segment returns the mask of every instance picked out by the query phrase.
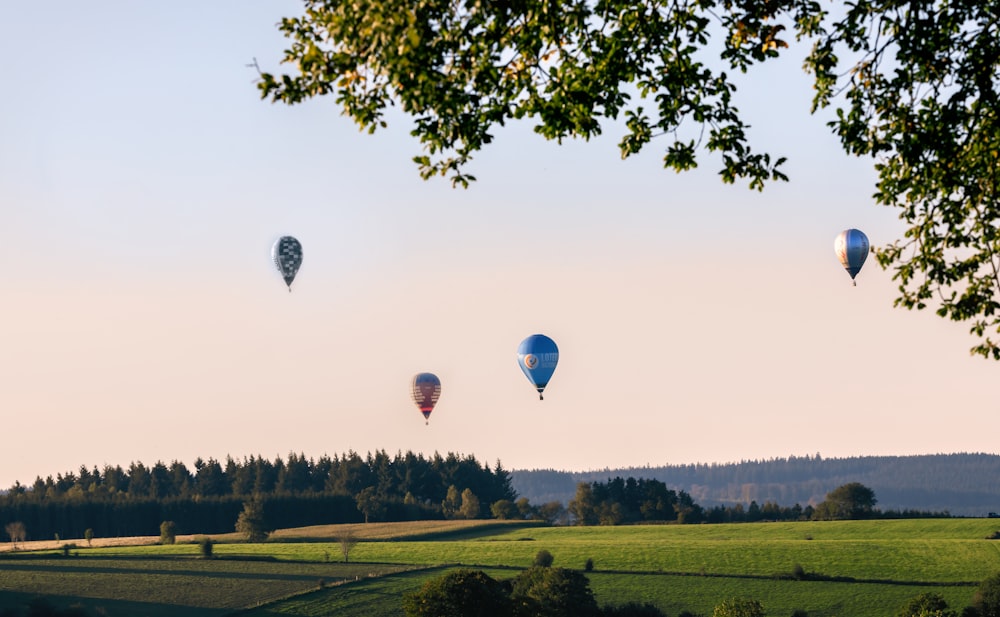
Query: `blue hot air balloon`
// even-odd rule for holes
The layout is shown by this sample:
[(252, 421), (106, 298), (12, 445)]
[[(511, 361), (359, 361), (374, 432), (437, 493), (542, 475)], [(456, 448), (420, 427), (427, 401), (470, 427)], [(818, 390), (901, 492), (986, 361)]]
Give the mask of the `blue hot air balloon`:
[(544, 400), (542, 394), (552, 376), (558, 362), (559, 354), (557, 344), (550, 338), (541, 334), (535, 334), (523, 340), (518, 348), (518, 364), (528, 379), (538, 391), (540, 400)]
[(291, 236), (282, 236), (275, 243), (272, 248), (271, 254), (274, 264), (283, 278), (289, 290), (292, 283), (302, 262), (303, 256), (302, 246), (297, 239)]
[(441, 390), (441, 384), (439, 378), (435, 375), (431, 373), (419, 373), (413, 377), (411, 384), (411, 394), (413, 401), (417, 406), (425, 418), (425, 423), (429, 425), (429, 417), (440, 396)]
[(859, 230), (851, 228), (843, 231), (836, 237), (834, 247), (837, 257), (852, 279), (852, 283), (856, 286), (855, 278), (861, 269), (868, 255), (870, 246), (867, 236)]

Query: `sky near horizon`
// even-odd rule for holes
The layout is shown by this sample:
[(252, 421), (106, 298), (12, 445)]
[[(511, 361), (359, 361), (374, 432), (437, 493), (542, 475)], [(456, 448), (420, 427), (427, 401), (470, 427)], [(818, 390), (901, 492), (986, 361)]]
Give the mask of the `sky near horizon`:
[[(802, 47), (744, 83), (736, 103), (752, 125), (754, 147), (788, 159), (790, 182), (771, 184), (761, 193), (718, 180), (718, 160), (703, 154), (697, 171), (680, 174), (662, 169), (658, 144), (623, 162), (617, 153), (618, 126), (592, 142), (547, 143), (522, 122), (503, 129), (467, 170), (479, 178), (468, 190), (453, 189), (445, 179), (421, 180), (410, 157), (421, 153), (404, 117), (389, 114), (389, 128), (368, 136), (323, 98), (293, 108), (260, 100), (250, 62), (275, 72), (286, 43), (275, 24), (302, 9), (298, 2), (107, 2), (88, 6), (64, 1), (0, 4), (0, 237), (0, 257), (6, 265), (0, 345), (1, 487), (92, 466), (303, 454), (309, 457), (373, 450), (460, 453), (510, 469), (552, 468), (565, 470), (759, 459), (821, 453), (825, 457), (998, 451), (997, 364), (969, 356), (968, 325), (892, 307), (896, 287), (870, 256), (854, 288), (833, 254), (833, 237), (850, 226), (862, 229), (877, 246), (902, 236), (894, 211), (875, 205), (872, 162), (845, 156), (825, 125), (832, 111), (809, 116), (810, 85), (801, 69)], [(515, 364), (517, 345), (534, 332), (550, 335), (560, 347), (560, 362), (542, 402)], [(285, 233), (301, 240), (305, 259), (290, 294), (270, 261), (270, 245)], [(428, 426), (409, 398), (409, 378), (424, 370), (439, 375), (444, 390)]]

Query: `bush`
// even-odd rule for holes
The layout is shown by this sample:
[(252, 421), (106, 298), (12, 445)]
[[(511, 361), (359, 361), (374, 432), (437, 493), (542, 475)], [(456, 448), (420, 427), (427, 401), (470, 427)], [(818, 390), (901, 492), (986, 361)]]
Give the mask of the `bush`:
[(511, 580), (511, 599), (515, 606), (515, 615), (555, 617), (591, 617), (599, 615), (600, 611), (589, 585), (588, 578), (579, 571), (562, 568), (534, 566), (524, 571)]
[(198, 540), (201, 556), (204, 558), (209, 559), (213, 557), (213, 547), (215, 542), (211, 538), (203, 537)]
[(587, 573), (593, 571), (594, 567), (594, 562), (592, 558), (588, 558), (585, 563), (584, 569)]
[(163, 521), (160, 526), (160, 544), (175, 544), (176, 540), (176, 524), (172, 521)]
[(263, 505), (258, 499), (253, 499), (243, 503), (243, 510), (239, 515), (235, 527), (236, 531), (245, 537), (247, 542), (254, 543), (266, 541), (270, 531), (265, 522), (263, 510)]
[(551, 567), (554, 561), (554, 556), (548, 551), (542, 548), (536, 555), (533, 562), (533, 566), (547, 567)]
[(92, 528), (87, 528), (84, 533), (84, 538), (87, 542), (89, 547), (91, 546), (93, 537), (94, 537), (94, 533)]
[(63, 552), (63, 556), (68, 557), (70, 556), (70, 551), (77, 549), (77, 545), (74, 543), (64, 543), (61, 548)]
[(602, 617), (666, 617), (666, 614), (656, 606), (650, 603), (641, 604), (637, 602), (630, 602), (620, 606), (607, 606), (602, 609), (601, 613)]
[(461, 569), (426, 582), (418, 592), (404, 595), (403, 602), (404, 613), (408, 617), (460, 617), (471, 615), (482, 617), (504, 617), (511, 614), (512, 606), (500, 583), (481, 571), (468, 569)]
[(518, 517), (519, 511), (515, 503), (510, 500), (502, 499), (493, 503), (490, 508), (491, 513), (495, 519), (504, 520), (514, 519)]
[(981, 617), (1000, 617), (1000, 573), (996, 573), (983, 581), (976, 592), (973, 601), (973, 605), (977, 610)]
[(948, 609), (947, 603), (941, 595), (933, 592), (925, 592), (907, 601), (897, 613), (897, 617), (922, 617), (926, 616), (947, 617), (955, 617), (955, 612)]
[(734, 598), (722, 602), (714, 608), (713, 617), (765, 617), (765, 612), (762, 605), (759, 601), (753, 599), (739, 598)]

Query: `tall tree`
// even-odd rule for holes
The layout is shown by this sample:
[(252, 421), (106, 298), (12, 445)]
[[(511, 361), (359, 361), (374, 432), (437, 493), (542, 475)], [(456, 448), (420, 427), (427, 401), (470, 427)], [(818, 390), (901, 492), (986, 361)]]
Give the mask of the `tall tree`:
[(364, 515), (364, 522), (367, 523), (374, 519), (377, 520), (384, 516), (386, 509), (385, 499), (374, 486), (370, 486), (361, 490), (355, 498), (358, 510)]
[(24, 542), (26, 538), (26, 529), (24, 523), (20, 521), (14, 521), (6, 524), (5, 526), (5, 530), (12, 544), (12, 548), (16, 551), (18, 542)]
[(347, 527), (336, 539), (339, 545), (343, 558), (343, 563), (348, 563), (350, 553), (356, 545), (358, 541), (349, 527)]
[(441, 510), (445, 517), (449, 519), (456, 518), (459, 514), (461, 510), (461, 496), (456, 486), (452, 484), (448, 488), (446, 496), (441, 505)]
[(227, 482), (222, 466), (217, 460), (211, 458), (206, 462), (199, 458), (195, 462), (196, 471), (195, 476), (195, 487), (198, 495), (203, 497), (224, 495), (230, 492), (230, 487)]
[(259, 499), (254, 498), (245, 502), (236, 522), (235, 526), (235, 530), (243, 536), (247, 542), (255, 543), (265, 541), (270, 530), (265, 520), (263, 505)]
[(577, 489), (574, 497), (568, 504), (567, 509), (577, 525), (593, 525), (598, 523), (597, 501), (591, 484), (584, 482), (577, 483)]
[(816, 507), (814, 518), (827, 519), (860, 519), (870, 517), (874, 512), (874, 507), (877, 501), (873, 490), (857, 482), (853, 482), (841, 486), (828, 493), (825, 500)]
[(149, 496), (151, 484), (151, 479), (148, 469), (140, 462), (134, 462), (129, 466), (128, 473), (128, 492), (130, 497), (145, 497)]
[(168, 468), (161, 461), (157, 461), (150, 470), (150, 496), (155, 498), (162, 499), (176, 494)]
[(169, 470), (174, 490), (178, 496), (186, 497), (190, 495), (193, 481), (193, 477), (184, 463), (174, 460), (170, 465)]
[(466, 488), (462, 491), (461, 498), (461, 505), (459, 511), (460, 517), (467, 519), (475, 519), (480, 517), (481, 513), (481, 506), (479, 498), (475, 495), (471, 489)]
[(663, 142), (663, 166), (680, 171), (697, 167), (699, 150), (721, 156), (723, 182), (747, 179), (751, 188), (761, 189), (766, 181), (787, 179), (780, 169), (784, 158), (752, 150), (746, 124), (734, 102), (736, 83), (731, 75), (787, 53), (789, 36), (808, 46), (804, 66), (814, 77), (813, 111), (836, 104), (836, 120), (830, 123), (847, 153), (873, 158), (878, 175), (876, 202), (896, 208), (908, 227), (902, 240), (877, 250), (879, 264), (892, 270), (900, 290), (895, 304), (919, 310), (932, 305), (940, 316), (969, 323), (977, 341), (972, 352), (1000, 360), (1000, 342), (989, 337), (1000, 330), (1000, 121), (998, 106), (1000, 43), (993, 3), (970, 0), (913, 0), (906, 2), (854, 2), (831, 13), (815, 0), (736, 2), (729, 0), (525, 0), (516, 3), (436, 0), (414, 3), (407, 0), (304, 0), (304, 15), (282, 19), (279, 28), (291, 42), (282, 60), (296, 70), (284, 75), (261, 72), (261, 96), (292, 105), (317, 96), (332, 95), (345, 113), (370, 132), (386, 125), (385, 109), (393, 104), (414, 119), (413, 133), (425, 150), (415, 158), (422, 176), (445, 175), (464, 187), (474, 178), (464, 171), (473, 154), (493, 140), (493, 129), (515, 119), (532, 119), (537, 133), (551, 140), (600, 135), (607, 120), (623, 119), (625, 129), (618, 145), (623, 158), (638, 152), (655, 140)]

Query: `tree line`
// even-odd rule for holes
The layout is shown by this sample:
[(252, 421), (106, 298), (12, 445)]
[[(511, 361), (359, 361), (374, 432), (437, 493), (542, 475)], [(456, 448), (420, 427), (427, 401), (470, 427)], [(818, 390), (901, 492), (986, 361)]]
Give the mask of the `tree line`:
[(728, 463), (668, 465), (572, 472), (544, 469), (512, 471), (512, 482), (518, 493), (534, 502), (572, 500), (578, 482), (602, 481), (617, 476), (656, 479), (676, 489), (685, 491), (697, 502), (707, 507), (773, 503), (815, 505), (824, 499), (825, 494), (837, 486), (856, 481), (871, 487), (878, 493), (883, 508), (901, 512), (912, 511), (945, 511), (962, 516), (983, 516), (996, 511), (1000, 496), (1000, 455), (979, 453), (957, 453), (909, 456), (873, 456), (838, 458), (823, 458), (820, 454)]
[(795, 504), (791, 506), (782, 506), (770, 501), (760, 505), (754, 500), (746, 507), (741, 503), (728, 506), (720, 505), (708, 508), (698, 505), (687, 492), (668, 489), (664, 483), (657, 480), (615, 477), (604, 482), (578, 483), (575, 496), (568, 504), (567, 511), (573, 523), (579, 525), (613, 525), (662, 522), (687, 523), (715, 523), (777, 521), (864, 519), (870, 518), (945, 517), (950, 516), (947, 512), (880, 510), (875, 508), (877, 501), (874, 490), (860, 483), (851, 481), (827, 493), (824, 500), (815, 506)]
[(779, 506), (775, 501), (703, 508), (685, 490), (673, 490), (660, 480), (629, 477), (578, 483), (575, 496), (565, 508), (560, 501), (534, 505), (526, 498), (517, 498), (508, 473), (498, 461), (492, 469), (470, 456), (436, 454), (429, 458), (409, 452), (391, 457), (383, 450), (362, 457), (354, 452), (315, 460), (291, 453), (286, 460), (251, 457), (238, 461), (228, 456), (224, 465), (213, 459), (195, 461), (193, 472), (176, 460), (171, 465), (132, 463), (127, 470), (111, 465), (36, 480), (31, 487), (16, 485), (0, 497), (0, 523), (17, 524), (17, 540), (155, 535), (169, 521), (173, 533), (229, 533), (251, 514), (261, 531), (321, 524), (461, 518), (534, 519), (560, 524), (607, 525), (646, 523), (703, 523), (945, 516), (949, 514), (923, 511), (878, 511), (874, 491), (857, 481), (835, 488), (818, 505)]
[(470, 456), (453, 453), (428, 457), (408, 451), (391, 456), (383, 450), (362, 456), (355, 452), (313, 459), (294, 453), (272, 460), (262, 457), (195, 460), (193, 469), (178, 461), (148, 465), (135, 461), (128, 466), (80, 467), (79, 471), (36, 479), (30, 486), (17, 483), (0, 497), (0, 522), (21, 521), (30, 538), (81, 537), (88, 528), (99, 537), (158, 534), (162, 521), (174, 521), (179, 533), (231, 533), (246, 500), (257, 499), (270, 526), (277, 528), (374, 520), (394, 521), (451, 518), (481, 518), (491, 516), (491, 505), (502, 500), (513, 502), (517, 497), (510, 481), (510, 473), (498, 462), (491, 468)]

